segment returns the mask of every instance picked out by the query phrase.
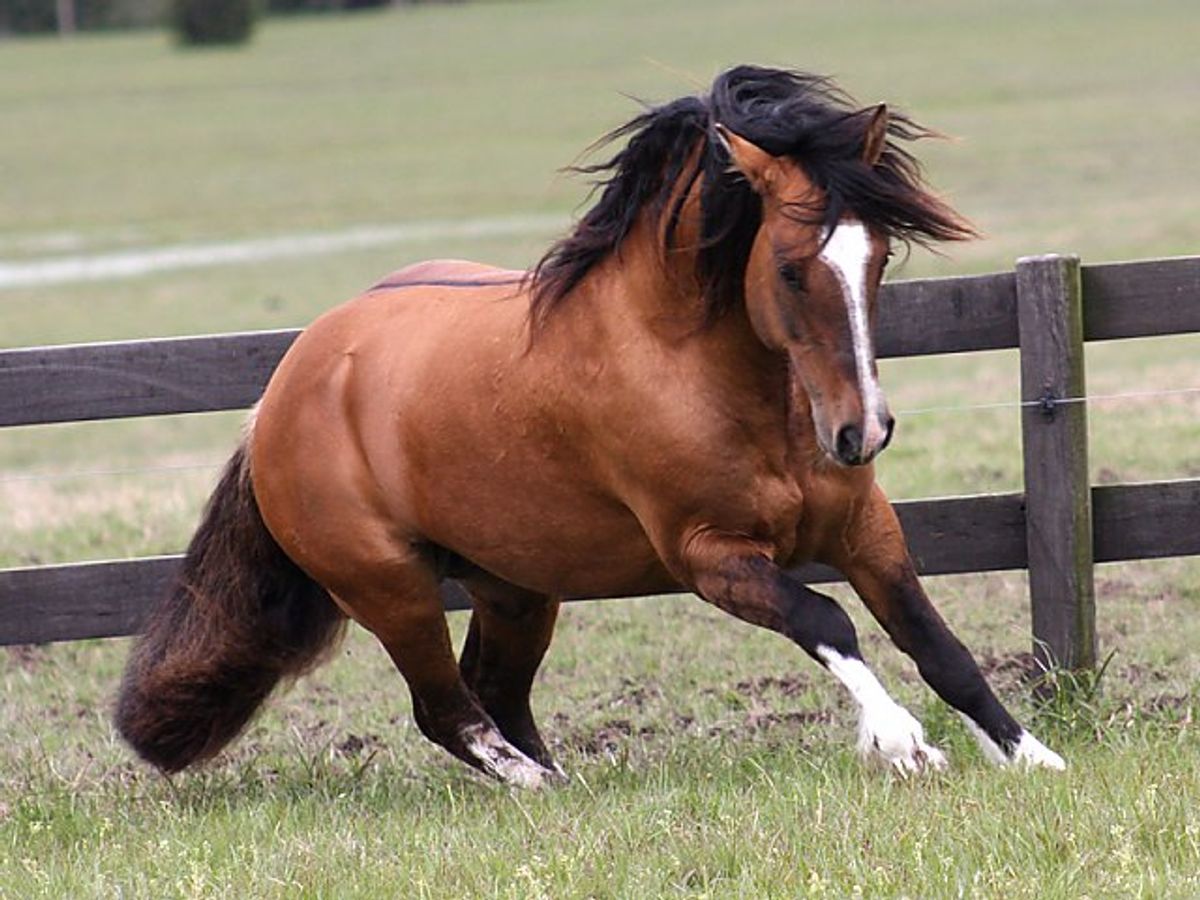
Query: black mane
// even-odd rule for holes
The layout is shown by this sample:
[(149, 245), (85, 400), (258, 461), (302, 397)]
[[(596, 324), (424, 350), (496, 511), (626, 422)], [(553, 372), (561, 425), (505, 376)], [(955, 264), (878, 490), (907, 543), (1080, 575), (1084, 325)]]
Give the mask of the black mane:
[(893, 239), (923, 244), (974, 237), (973, 228), (926, 188), (916, 159), (898, 144), (934, 134), (902, 114), (889, 114), (888, 141), (879, 162), (872, 168), (862, 161), (865, 132), (874, 108), (861, 109), (827, 78), (793, 71), (740, 65), (717, 76), (707, 96), (682, 98), (648, 110), (602, 138), (600, 145), (628, 136), (627, 144), (607, 161), (575, 170), (599, 176), (600, 198), (568, 235), (553, 245), (532, 271), (532, 318), (538, 324), (626, 237), (644, 208), (650, 208), (655, 216), (669, 215), (663, 234), (667, 250), (672, 249), (681, 208), (692, 185), (700, 179), (701, 237), (696, 266), (704, 298), (704, 318), (711, 323), (742, 301), (742, 286), (750, 249), (761, 222), (761, 201), (732, 165), (714, 127), (717, 122), (775, 156), (791, 157), (827, 195), (824, 208), (802, 212), (830, 227), (848, 210)]

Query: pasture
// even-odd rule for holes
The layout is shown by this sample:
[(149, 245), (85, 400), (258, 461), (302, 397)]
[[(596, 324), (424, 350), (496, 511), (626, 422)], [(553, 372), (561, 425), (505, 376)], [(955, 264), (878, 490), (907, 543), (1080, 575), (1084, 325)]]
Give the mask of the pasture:
[[(1029, 646), (1023, 575), (934, 578), (930, 593), (1004, 696), (1073, 767), (1065, 776), (994, 771), (844, 589), (833, 589), (859, 623), (869, 661), (951, 755), (950, 773), (908, 783), (860, 765), (852, 753), (853, 705), (798, 649), (685, 598), (572, 605), (565, 609), (533, 702), (572, 784), (544, 794), (515, 794), (477, 780), (416, 735), (402, 683), (373, 641), (354, 631), (336, 660), (274, 701), (233, 751), (205, 770), (166, 781), (135, 764), (113, 735), (108, 712), (128, 642), (111, 641), (0, 650), (0, 896), (851, 896), (1193, 896), (1200, 892), (1200, 828), (1194, 815), (1200, 753), (1195, 727), (1200, 564), (1180, 560), (1102, 567), (1097, 575), (1101, 655), (1113, 654), (1097, 690), (1083, 683), (1080, 703), (1033, 711), (1023, 681)], [(917, 251), (895, 277), (1004, 270), (1017, 255), (1060, 250), (1094, 262), (1197, 252), (1194, 171), (1197, 21), (1188, 4), (870, 4), (810, 9), (799, 3), (670, 3), (455, 4), (327, 21), (269, 21), (247, 53), (178, 53), (163, 35), (119, 35), (0, 44), (0, 97), (0, 259), (11, 261), (395, 224), (569, 214), (585, 194), (580, 181), (553, 175), (603, 130), (631, 114), (625, 92), (657, 101), (694, 89), (721, 66), (746, 59), (834, 73), (864, 103), (884, 97), (961, 140), (921, 147), (931, 177), (989, 236), (943, 260)], [(158, 420), (10, 429), (0, 434), (0, 566), (180, 550), (242, 416), (217, 414)], [(422, 238), (302, 259), (159, 273), (145, 278), (0, 289), (0, 343), (9, 346), (296, 326), (400, 264), (429, 256), (468, 256), (518, 266), (534, 260), (554, 230), (532, 227), (484, 237)], [(878, 470), (893, 498), (1021, 489), (1018, 414), (1016, 362), (1012, 353), (886, 362), (881, 375), (900, 427)], [(1090, 393), (1148, 392), (1090, 407), (1093, 482), (1181, 477), (1200, 474), (1200, 394), (1148, 395), (1200, 384), (1200, 336), (1089, 347)]]

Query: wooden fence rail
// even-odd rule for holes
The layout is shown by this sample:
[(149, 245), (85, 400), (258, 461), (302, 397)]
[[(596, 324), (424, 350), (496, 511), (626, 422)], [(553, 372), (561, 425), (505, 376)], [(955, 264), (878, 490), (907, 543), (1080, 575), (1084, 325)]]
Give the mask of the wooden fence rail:
[[(879, 308), (877, 343), (882, 358), (1021, 348), (1025, 492), (896, 503), (918, 570), (927, 575), (1029, 568), (1035, 653), (1073, 667), (1087, 667), (1096, 660), (1092, 563), (1200, 554), (1200, 480), (1093, 486), (1087, 485), (1086, 404), (1062, 402), (1083, 395), (1083, 345), (1088, 341), (1200, 332), (1200, 257), (1081, 267), (1073, 257), (1050, 256), (1020, 260), (1015, 272), (886, 284)], [(0, 351), (0, 427), (246, 408), (257, 399), (276, 364), (298, 333), (291, 330)], [(179, 556), (0, 570), (0, 645), (126, 635), (137, 631), (143, 613), (176, 569)], [(809, 565), (798, 572), (812, 583), (838, 579), (836, 571)], [(449, 582), (443, 591), (448, 608), (463, 608), (466, 598)]]

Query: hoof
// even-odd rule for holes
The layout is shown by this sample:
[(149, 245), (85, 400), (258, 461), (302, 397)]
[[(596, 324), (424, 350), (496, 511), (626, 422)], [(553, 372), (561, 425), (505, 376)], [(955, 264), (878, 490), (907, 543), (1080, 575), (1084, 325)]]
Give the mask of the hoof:
[(1048, 748), (1027, 731), (1023, 732), (1008, 761), (1010, 765), (1027, 769), (1043, 768), (1055, 771), (1065, 771), (1067, 767), (1063, 757)]
[(1025, 769), (1043, 768), (1055, 771), (1064, 771), (1067, 767), (1062, 757), (1048, 748), (1027, 731), (1022, 730), (1021, 734), (1015, 745), (1007, 752), (1000, 747), (972, 720), (967, 716), (960, 714), (968, 729), (977, 740), (986, 758), (1000, 767), (1017, 767)]
[(484, 726), (474, 726), (463, 730), (461, 735), (466, 751), (478, 764), (483, 771), (502, 782), (521, 788), (538, 789), (566, 781), (566, 776), (556, 765), (554, 769), (546, 768), (527, 756), (505, 739), (496, 728)]
[(895, 703), (891, 707), (872, 710), (870, 716), (864, 715), (860, 723), (858, 748), (861, 754), (877, 758), (903, 776), (945, 769), (948, 765), (947, 756), (938, 748), (925, 742), (922, 725), (907, 711)]

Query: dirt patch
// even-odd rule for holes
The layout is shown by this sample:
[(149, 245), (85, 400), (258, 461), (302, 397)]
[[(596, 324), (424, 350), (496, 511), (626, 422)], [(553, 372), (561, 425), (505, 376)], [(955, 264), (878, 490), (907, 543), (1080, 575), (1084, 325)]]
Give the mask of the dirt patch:
[(809, 682), (804, 678), (797, 676), (763, 676), (738, 682), (734, 687), (737, 692), (753, 699), (761, 699), (767, 696), (776, 696), (791, 697), (809, 688)]
[(833, 720), (833, 715), (829, 710), (807, 711), (779, 712), (763, 709), (750, 711), (741, 727), (711, 728), (709, 734), (714, 736), (747, 732), (764, 732), (781, 727), (797, 729), (814, 724), (827, 724)]
[(987, 676), (1036, 676), (1041, 674), (1041, 668), (1035, 656), (1031, 652), (1024, 651), (1000, 655), (988, 655), (980, 658), (978, 663), (982, 672)]
[(1181, 602), (1184, 598), (1183, 594), (1176, 586), (1168, 586), (1162, 589), (1152, 592), (1146, 598), (1147, 604), (1173, 604)]
[(1097, 599), (1101, 600), (1112, 599), (1121, 599), (1137, 592), (1137, 585), (1130, 580), (1118, 578), (1100, 578), (1095, 581), (1095, 591)]
[(6, 655), (10, 666), (32, 673), (37, 671), (47, 658), (48, 654), (45, 646), (37, 644), (20, 644), (5, 647)]
[(1143, 711), (1183, 724), (1192, 724), (1196, 702), (1195, 698), (1189, 695), (1171, 694), (1164, 693), (1152, 697), (1142, 705)]
[(661, 691), (656, 685), (644, 683), (628, 678), (622, 678), (619, 689), (607, 700), (602, 705), (609, 709), (627, 709), (642, 712), (654, 697), (661, 697)]
[(352, 733), (333, 745), (334, 750), (338, 755), (349, 758), (357, 758), (364, 754), (373, 754), (387, 749), (387, 744), (378, 734), (357, 735)]
[(1117, 676), (1121, 681), (1128, 682), (1131, 686), (1138, 687), (1154, 683), (1160, 684), (1169, 680), (1169, 676), (1164, 672), (1146, 665), (1134, 662), (1123, 667), (1117, 672)]
[(1038, 681), (1044, 674), (1044, 670), (1034, 655), (1027, 651), (1006, 654), (981, 656), (977, 661), (981, 671), (993, 689), (1001, 692), (1022, 688)]
[[(568, 736), (562, 743), (566, 746), (587, 756), (598, 755), (610, 756), (634, 742), (650, 742), (660, 738), (669, 739), (689, 731), (695, 731), (697, 723), (693, 716), (678, 715), (671, 718), (669, 727), (649, 724), (639, 726), (627, 719), (609, 719), (598, 728)], [(704, 729), (703, 735), (710, 738), (735, 738), (772, 732), (788, 735), (801, 731), (815, 724), (826, 724), (833, 721), (834, 715), (830, 710), (796, 711), (776, 711), (756, 704), (743, 715), (711, 725)]]
[(635, 727), (633, 723), (626, 719), (609, 719), (598, 728), (589, 734), (578, 735), (568, 738), (565, 743), (570, 747), (586, 755), (611, 755), (617, 751), (634, 736), (644, 741), (658, 735), (658, 728), (650, 725)]

